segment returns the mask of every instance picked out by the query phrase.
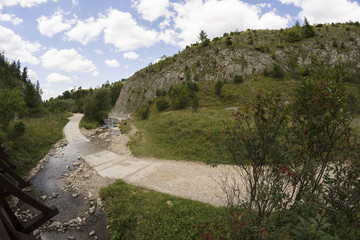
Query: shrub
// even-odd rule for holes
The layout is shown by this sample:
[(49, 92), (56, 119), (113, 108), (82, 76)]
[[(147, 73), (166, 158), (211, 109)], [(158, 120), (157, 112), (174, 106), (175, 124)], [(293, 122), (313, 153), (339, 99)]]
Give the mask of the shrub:
[(196, 83), (191, 81), (187, 81), (186, 84), (187, 88), (191, 91), (194, 92), (198, 92), (199, 90), (199, 85)]
[(169, 107), (169, 102), (163, 97), (161, 97), (157, 99), (156, 102), (156, 107), (158, 111), (163, 111)]
[(175, 109), (182, 109), (186, 107), (189, 103), (191, 98), (191, 93), (185, 84), (177, 84), (179, 85), (175, 85), (171, 90), (169, 94), (170, 98), (171, 106)]
[(155, 95), (157, 96), (155, 97), (161, 97), (162, 95), (162, 91), (160, 89), (156, 89)]
[(233, 81), (234, 83), (239, 84), (237, 83), (242, 83), (243, 81), (243, 77), (240, 75), (235, 75)]
[(284, 71), (278, 64), (274, 64), (273, 67), (273, 71), (272, 69), (271, 75), (272, 77), (281, 79), (282, 78), (285, 76), (285, 72)]
[(292, 28), (285, 32), (285, 38), (287, 42), (293, 43), (299, 41), (301, 41), (302, 37), (302, 35), (300, 31), (300, 29), (296, 28)]
[(219, 80), (220, 81), (217, 81), (214, 87), (215, 91), (215, 94), (219, 96), (220, 96), (222, 88), (224, 84), (223, 81)]
[(144, 120), (148, 118), (150, 113), (150, 106), (151, 105), (147, 104), (146, 105), (139, 109), (138, 112), (141, 118), (142, 119)]
[(261, 45), (255, 48), (257, 50), (263, 53), (267, 53), (271, 50), (270, 49), (269, 47), (262, 44)]
[(8, 132), (8, 139), (12, 141), (15, 141), (25, 133), (26, 127), (23, 121), (18, 121), (11, 127), (10, 128)]
[(231, 46), (232, 44), (232, 40), (230, 36), (226, 38), (226, 44), (227, 46)]
[(192, 108), (194, 112), (198, 112), (197, 111), (199, 107), (199, 102), (197, 97), (195, 96), (193, 99), (193, 103)]
[[(284, 105), (284, 95), (277, 92), (273, 92), (263, 95), (258, 95), (254, 103), (245, 105), (242, 111), (234, 113), (235, 124), (227, 127), (224, 133), (228, 135), (225, 145), (232, 162), (240, 168), (239, 173), (242, 179), (231, 188), (224, 184), (229, 199), (228, 204), (233, 210), (240, 206), (244, 213), (241, 217), (241, 221), (250, 223), (245, 239), (258, 239), (260, 231), (264, 239), (284, 239), (286, 235), (290, 238), (299, 239), (333, 239), (335, 235), (343, 239), (355, 239), (359, 232), (360, 220), (358, 216), (360, 209), (359, 201), (360, 197), (359, 186), (360, 168), (358, 142), (355, 135), (349, 127), (351, 116), (344, 110), (346, 102), (345, 91), (341, 68), (326, 69), (321, 65), (315, 67), (313, 76), (302, 80), (293, 92), (292, 101), (289, 105)], [(242, 230), (236, 228), (234, 232)], [(247, 194), (243, 194), (243, 188)], [(233, 178), (230, 183), (234, 184)]]
[(347, 102), (346, 100), (347, 105), (346, 107), (348, 111), (349, 111), (355, 114), (359, 113), (359, 105), (358, 100), (354, 94), (353, 93), (349, 93), (349, 95), (347, 97)]
[(336, 40), (334, 39), (332, 43), (332, 47), (337, 48), (338, 48), (338, 44)]

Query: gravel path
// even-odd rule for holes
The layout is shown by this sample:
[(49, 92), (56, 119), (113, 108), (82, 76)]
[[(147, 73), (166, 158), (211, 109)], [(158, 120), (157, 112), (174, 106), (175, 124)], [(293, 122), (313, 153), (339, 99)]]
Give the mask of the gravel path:
[[(203, 202), (218, 206), (226, 204), (226, 197), (220, 185), (221, 180), (226, 175), (235, 173), (234, 168), (226, 165), (220, 165), (214, 168), (203, 163), (184, 161), (162, 160), (150, 158), (137, 158), (131, 155), (129, 150), (122, 154), (116, 153), (98, 145), (91, 143), (81, 132), (78, 125), (83, 115), (81, 114), (75, 114), (71, 119), (64, 129), (65, 136), (69, 144), (74, 144), (81, 156), (100, 176), (109, 178), (122, 179), (128, 183), (141, 186), (161, 192)], [(121, 146), (121, 148), (126, 148), (126, 146)]]

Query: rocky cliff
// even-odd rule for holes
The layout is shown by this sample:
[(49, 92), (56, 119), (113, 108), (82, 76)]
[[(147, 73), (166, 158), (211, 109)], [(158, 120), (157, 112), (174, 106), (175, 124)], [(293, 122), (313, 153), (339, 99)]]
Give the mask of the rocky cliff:
[(207, 47), (202, 44), (194, 44), (178, 54), (161, 59), (158, 63), (152, 64), (136, 73), (127, 80), (113, 110), (112, 115), (119, 117), (133, 112), (139, 107), (155, 98), (155, 93), (157, 89), (168, 91), (171, 86), (183, 82), (187, 79), (198, 82), (205, 81), (232, 80), (235, 75), (240, 75), (245, 79), (251, 75), (261, 73), (266, 69), (270, 71), (276, 65), (288, 73), (301, 71), (311, 64), (311, 60), (315, 57), (329, 65), (333, 65), (338, 62), (342, 63), (351, 71), (360, 71), (360, 24), (344, 24), (320, 25), (313, 27), (316, 36), (310, 37), (292, 38), (294, 32), (301, 33), (301, 28), (297, 27), (284, 30), (250, 30), (243, 32), (233, 32), (222, 37), (213, 39)]

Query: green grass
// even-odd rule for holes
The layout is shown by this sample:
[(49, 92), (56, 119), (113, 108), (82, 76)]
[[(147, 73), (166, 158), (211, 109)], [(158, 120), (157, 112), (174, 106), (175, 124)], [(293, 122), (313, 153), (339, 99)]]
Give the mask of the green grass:
[(30, 119), (22, 120), (26, 127), (25, 133), (22, 136), (15, 140), (11, 141), (5, 138), (3, 144), (9, 156), (11, 161), (18, 167), (18, 171), (22, 174), (26, 174), (29, 170), (35, 166), (39, 160), (45, 156), (48, 151), (49, 151), (53, 144), (62, 139), (63, 135), (63, 128), (68, 121), (66, 113), (61, 115), (57, 115), (41, 118)]
[(121, 123), (120, 121), (119, 127), (122, 134), (128, 134), (130, 132), (131, 128), (130, 123), (129, 125), (127, 121), (122, 121)]
[(80, 128), (90, 129), (94, 129), (98, 127), (102, 123), (99, 123), (99, 122), (95, 120), (91, 120), (87, 119), (84, 117), (83, 117), (80, 122), (79, 125)]
[(133, 139), (130, 143), (130, 148), (136, 157), (150, 157), (179, 160), (187, 160), (207, 162), (214, 162), (228, 163), (228, 160), (224, 158), (222, 154), (224, 136), (221, 132), (225, 129), (224, 121), (228, 123), (233, 121), (232, 110), (225, 110), (230, 107), (242, 107), (246, 102), (251, 102), (258, 93), (264, 92), (277, 89), (281, 92), (289, 92), (295, 86), (295, 81), (287, 79), (279, 80), (264, 77), (260, 75), (257, 75), (245, 80), (242, 84), (235, 84), (231, 82), (224, 85), (220, 96), (215, 95), (214, 86), (214, 82), (203, 83), (199, 84), (200, 90), (197, 94), (200, 103), (200, 107), (196, 113), (190, 108), (174, 111), (172, 109), (159, 113), (153, 105), (148, 120), (132, 120), (132, 122), (140, 131), (142, 137)]
[(162, 158), (168, 159), (183, 160), (208, 161), (210, 160), (223, 161), (220, 153), (223, 136), (221, 132), (224, 128), (222, 121), (231, 117), (231, 111), (221, 110), (200, 109), (197, 113), (193, 113), (192, 109), (186, 109), (177, 111), (169, 111), (154, 115), (147, 120), (137, 120), (133, 122), (140, 131), (143, 136), (139, 139), (135, 139), (130, 142), (130, 147), (135, 156)]
[(218, 225), (220, 230), (217, 234), (225, 235), (227, 228), (226, 222), (227, 210), (202, 203), (168, 195), (143, 188), (129, 185), (119, 180), (105, 188), (101, 189), (100, 194), (105, 203), (107, 218), (108, 223), (112, 232), (113, 239), (161, 239), (165, 240), (170, 239), (200, 239), (204, 231), (198, 227), (206, 222), (213, 226)]

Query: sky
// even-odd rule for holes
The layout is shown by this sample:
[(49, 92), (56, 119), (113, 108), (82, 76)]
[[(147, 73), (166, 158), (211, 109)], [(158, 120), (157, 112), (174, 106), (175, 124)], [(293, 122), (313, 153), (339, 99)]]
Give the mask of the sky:
[(305, 16), (311, 24), (337, 22), (360, 21), (360, 0), (200, 0), (11, 0), (0, 0), (0, 49), (9, 61), (20, 60), (22, 67), (27, 67), (31, 82), (39, 81), (43, 92), (42, 97), (43, 101), (60, 95), (67, 90), (82, 88), (95, 88), (108, 81), (112, 83), (129, 77), (139, 70), (157, 61), (163, 56), (172, 56), (198, 40), (198, 36), (201, 30), (205, 31), (210, 39), (221, 36), (224, 32), (241, 31), (248, 29), (279, 29), (293, 26), (297, 20), (302, 23)]

